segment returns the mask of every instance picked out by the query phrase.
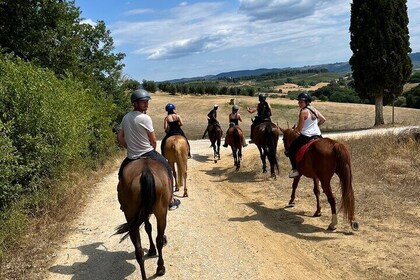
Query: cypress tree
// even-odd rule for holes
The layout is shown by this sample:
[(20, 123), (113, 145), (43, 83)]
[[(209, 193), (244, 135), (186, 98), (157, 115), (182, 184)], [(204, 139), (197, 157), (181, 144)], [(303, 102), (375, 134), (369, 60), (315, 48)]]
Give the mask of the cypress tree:
[(357, 93), (363, 97), (375, 97), (375, 126), (384, 123), (383, 110), (383, 101), (392, 99), (401, 94), (403, 86), (408, 80), (411, 74), (412, 68), (412, 64), (409, 55), (411, 51), (409, 41), (408, 20), (406, 0), (353, 0), (351, 7), (350, 34), (350, 47), (353, 53), (349, 61), (352, 67), (355, 89)]

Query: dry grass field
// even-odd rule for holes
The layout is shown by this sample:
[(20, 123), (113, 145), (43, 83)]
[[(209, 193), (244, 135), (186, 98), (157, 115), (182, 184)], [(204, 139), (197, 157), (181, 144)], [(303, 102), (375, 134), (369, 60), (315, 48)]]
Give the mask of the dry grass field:
[[(218, 118), (223, 129), (228, 129), (228, 115), (231, 111), (230, 99), (235, 99), (240, 108), (239, 112), (242, 116), (243, 122), (241, 126), (246, 136), (249, 136), (251, 118), (256, 114), (249, 114), (245, 109), (250, 106), (256, 106), (258, 102), (258, 97), (240, 96), (212, 96), (206, 95), (197, 97), (188, 95), (170, 95), (162, 93), (154, 93), (149, 104), (148, 114), (152, 117), (157, 135), (158, 139), (162, 139), (164, 135), (163, 126), (163, 120), (166, 114), (165, 109), (165, 105), (170, 102), (175, 104), (177, 111), (182, 117), (185, 124), (183, 128), (187, 136), (191, 139), (200, 139), (207, 124), (207, 114), (212, 108), (214, 104), (219, 104), (218, 114)], [(322, 126), (322, 132), (352, 130), (372, 128), (374, 124), (375, 110), (374, 105), (354, 104), (315, 101), (311, 104), (318, 108), (327, 119), (326, 123)], [(266, 98), (273, 110), (272, 121), (283, 127), (291, 126), (297, 122), (297, 117), (299, 112), (297, 101), (283, 98)], [(395, 126), (399, 126), (420, 125), (420, 110), (405, 108), (394, 108), (394, 118)], [(384, 106), (384, 112), (385, 126), (390, 126), (392, 119), (392, 106)]]

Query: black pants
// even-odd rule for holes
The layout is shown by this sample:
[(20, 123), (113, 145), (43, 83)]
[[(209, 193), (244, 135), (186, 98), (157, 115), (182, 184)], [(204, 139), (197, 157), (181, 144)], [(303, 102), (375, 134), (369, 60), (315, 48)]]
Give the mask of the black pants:
[(306, 136), (302, 134), (300, 134), (292, 143), (289, 149), (289, 157), (292, 167), (292, 169), (296, 169), (296, 155), (298, 151), (300, 148), (311, 140), (315, 138), (322, 137), (320, 136)]
[[(149, 158), (155, 160), (157, 160), (163, 164), (166, 168), (168, 173), (168, 175), (171, 181), (171, 185), (173, 185), (173, 175), (172, 170), (168, 162), (165, 157), (164, 157), (155, 150), (153, 150), (151, 151), (146, 153), (141, 156), (140, 158)], [(120, 179), (122, 175), (122, 172), (125, 166), (132, 161), (137, 159), (131, 159), (127, 157), (123, 160), (118, 173), (118, 178)]]

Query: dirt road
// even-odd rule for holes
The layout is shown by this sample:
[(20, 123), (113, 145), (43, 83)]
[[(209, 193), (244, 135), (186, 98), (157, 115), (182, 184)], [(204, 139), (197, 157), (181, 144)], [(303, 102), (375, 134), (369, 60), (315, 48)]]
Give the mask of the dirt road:
[[(157, 279), (346, 279), (411, 278), (420, 272), (418, 266), (411, 274), (401, 273), (400, 269), (406, 262), (404, 253), (411, 249), (404, 245), (396, 251), (390, 249), (388, 244), (399, 240), (394, 232), (390, 238), (386, 233), (378, 233), (374, 225), (361, 221), (361, 230), (353, 233), (348, 225), (343, 223), (340, 215), (337, 232), (330, 232), (326, 230), (331, 218), (329, 207), (323, 195), (322, 200), (323, 216), (319, 218), (311, 217), (315, 207), (310, 180), (303, 179), (298, 193), (297, 204), (294, 208), (286, 208), (290, 195), (291, 179), (286, 178), (289, 165), (281, 164), (280, 175), (277, 180), (270, 179), (268, 174), (261, 173), (256, 146), (250, 145), (244, 149), (243, 165), (239, 171), (234, 170), (230, 149), (222, 148), (221, 160), (214, 164), (208, 140), (191, 141), (193, 158), (189, 160), (188, 185), (190, 198), (181, 198), (182, 203), (179, 209), (169, 212), (167, 230), (168, 244), (163, 251), (167, 274)], [(112, 236), (115, 227), (124, 222), (124, 215), (119, 209), (116, 192), (117, 174), (117, 169), (96, 185), (80, 218), (76, 220), (56, 256), (54, 264), (49, 268), (48, 279), (140, 279), (139, 265), (135, 261), (133, 244), (128, 239), (119, 244), (119, 236)], [(157, 258), (146, 259), (146, 274), (153, 279), (156, 268)], [(408, 235), (415, 247), (418, 243), (418, 231)], [(148, 242), (143, 228), (141, 232), (143, 247), (148, 249)], [(419, 253), (411, 253), (411, 262), (420, 260)]]

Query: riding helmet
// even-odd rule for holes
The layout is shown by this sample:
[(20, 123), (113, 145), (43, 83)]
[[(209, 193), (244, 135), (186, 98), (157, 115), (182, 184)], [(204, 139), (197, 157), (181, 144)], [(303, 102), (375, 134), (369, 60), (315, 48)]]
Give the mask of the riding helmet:
[(235, 104), (235, 105), (232, 106), (232, 111), (238, 111), (239, 110), (239, 106)]
[(167, 112), (175, 110), (175, 105), (171, 103), (168, 103), (165, 108), (165, 109)]
[(218, 105), (216, 103), (214, 106), (214, 109), (217, 109), (218, 107)]
[(143, 89), (136, 89), (131, 95), (131, 101), (132, 103), (138, 100), (149, 100), (151, 99), (150, 94), (149, 92)]
[(264, 94), (259, 94), (259, 101), (261, 102), (266, 100), (266, 95)]
[(311, 100), (312, 100), (310, 95), (304, 92), (303, 92), (299, 94), (297, 99), (299, 100), (303, 100), (307, 102), (311, 102)]

